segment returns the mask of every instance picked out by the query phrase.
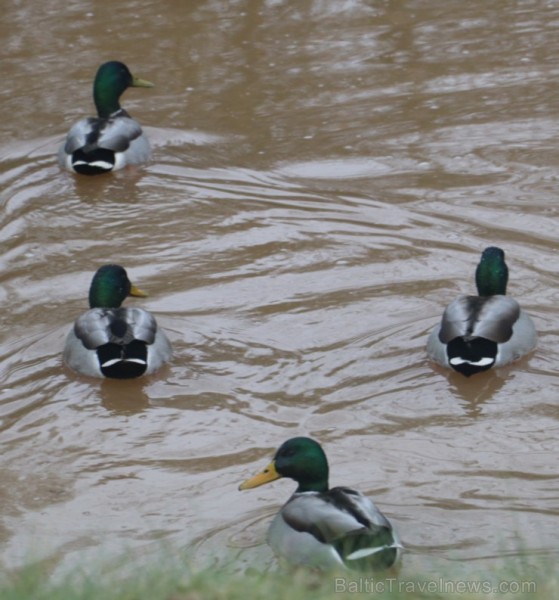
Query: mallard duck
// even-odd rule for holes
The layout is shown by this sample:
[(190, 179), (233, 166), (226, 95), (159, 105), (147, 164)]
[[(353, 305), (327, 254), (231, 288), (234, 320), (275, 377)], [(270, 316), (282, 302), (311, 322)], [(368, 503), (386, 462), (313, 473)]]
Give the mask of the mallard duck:
[(535, 327), (531, 319), (513, 298), (505, 295), (508, 281), (508, 268), (506, 264), (504, 251), (497, 247), (488, 247), (483, 252), (476, 270), (475, 279), (478, 292), (477, 296), (462, 296), (453, 301), (445, 310), (441, 322), (431, 332), (427, 345), (427, 353), (434, 360), (442, 365), (452, 368), (468, 377), (476, 373), (507, 364), (531, 351), (536, 346), (537, 336)]
[(151, 155), (149, 142), (140, 125), (119, 105), (119, 98), (128, 87), (153, 87), (152, 83), (133, 76), (126, 65), (117, 61), (111, 61), (99, 66), (93, 85), (93, 95), (98, 117), (89, 117), (78, 122), (70, 130), (65, 141), (59, 150), (59, 162), (62, 167), (80, 174), (94, 175), (119, 169), (129, 164), (139, 164), (147, 161)]
[(397, 535), (389, 521), (371, 501), (359, 492), (345, 487), (328, 488), (329, 469), (326, 456), (319, 443), (309, 437), (294, 437), (283, 443), (277, 451), (271, 464), (260, 473), (240, 485), (239, 490), (250, 489), (283, 477), (291, 478), (299, 484), (295, 492), (274, 518), (268, 531), (268, 542), (276, 556), (285, 558), (289, 563), (324, 569), (337, 569), (345, 567), (360, 570), (367, 570), (390, 567), (396, 563), (401, 554), (402, 546)]
[(89, 301), (90, 309), (79, 317), (67, 337), (64, 352), (64, 361), (74, 370), (87, 376), (126, 379), (152, 373), (170, 359), (172, 354), (171, 344), (165, 334), (159, 327), (153, 315), (144, 309), (133, 307), (120, 307), (126, 296), (146, 297), (146, 294), (131, 284), (125, 269), (121, 265), (108, 264), (98, 269), (93, 278), (89, 292)]

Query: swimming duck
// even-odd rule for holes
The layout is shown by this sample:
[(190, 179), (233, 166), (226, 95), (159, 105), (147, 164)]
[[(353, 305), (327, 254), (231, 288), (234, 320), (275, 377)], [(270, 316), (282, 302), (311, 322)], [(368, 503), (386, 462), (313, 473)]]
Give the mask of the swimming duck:
[(328, 488), (329, 469), (326, 456), (319, 443), (309, 437), (295, 437), (284, 442), (277, 451), (271, 464), (260, 473), (239, 485), (240, 490), (250, 489), (283, 477), (291, 478), (299, 484), (295, 492), (274, 518), (268, 531), (268, 542), (276, 555), (295, 565), (305, 565), (321, 569), (339, 569), (345, 567), (363, 571), (389, 567), (395, 564), (400, 557), (402, 546), (397, 535), (389, 521), (371, 501), (359, 492), (345, 487)]
[(78, 122), (70, 130), (65, 141), (59, 149), (59, 162), (62, 167), (80, 174), (94, 175), (119, 169), (129, 164), (139, 164), (147, 161), (151, 155), (149, 142), (140, 125), (119, 105), (119, 98), (128, 87), (153, 87), (152, 83), (133, 76), (126, 65), (117, 61), (110, 61), (100, 66), (95, 77), (93, 88), (93, 95), (98, 117), (89, 117)]
[(483, 252), (475, 274), (478, 296), (462, 296), (453, 301), (445, 310), (441, 322), (431, 332), (427, 345), (427, 353), (434, 360), (444, 366), (450, 367), (468, 377), (476, 373), (507, 364), (531, 351), (536, 346), (537, 336), (535, 327), (531, 319), (513, 298), (505, 295), (508, 281), (508, 268), (506, 264), (504, 251), (497, 247), (488, 247)]
[(153, 315), (146, 310), (136, 307), (120, 307), (126, 296), (146, 297), (146, 294), (131, 284), (125, 269), (121, 265), (108, 264), (98, 269), (93, 278), (89, 292), (90, 309), (79, 317), (67, 337), (64, 352), (64, 361), (74, 370), (87, 376), (125, 379), (137, 377), (154, 372), (172, 357), (171, 344), (163, 331), (159, 328)]

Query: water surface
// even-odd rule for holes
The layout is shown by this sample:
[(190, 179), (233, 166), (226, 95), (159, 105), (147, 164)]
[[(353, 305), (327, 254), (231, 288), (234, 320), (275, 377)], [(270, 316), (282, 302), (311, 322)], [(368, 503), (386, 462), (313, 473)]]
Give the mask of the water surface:
[[(521, 554), (557, 556), (558, 480), (557, 182), (559, 10), (552, 2), (377, 2), (317, 0), (185, 3), (170, 7), (138, 0), (114, 0), (110, 17), (94, 3), (47, 1), (32, 9), (12, 0), (5, 5), (2, 25), (3, 91), (0, 156), (1, 325), (0, 346), (0, 566), (11, 570), (30, 560), (42, 560), (56, 570), (125, 551), (151, 552), (170, 545), (200, 563), (219, 560), (265, 568), (274, 563), (263, 539), (269, 519), (294, 488), (287, 480), (241, 494), (236, 486), (268, 462), (276, 446), (293, 435), (311, 435), (322, 442), (330, 458), (332, 484), (353, 485), (372, 496), (398, 528), (409, 551), (403, 573), (466, 562), (478, 565)], [(150, 298), (129, 300), (153, 311), (173, 342), (176, 355), (169, 366), (150, 378), (129, 382), (91, 380), (72, 373), (61, 362), (62, 345), (69, 326), (85, 307), (92, 272), (105, 262), (121, 262)], [(509, 290), (533, 316), (541, 337), (536, 352), (512, 366), (467, 379), (429, 364), (424, 349), (426, 338), (450, 299), (473, 290), (473, 275), (481, 250), (489, 244), (505, 248), (511, 273)], [(79, 178), (58, 169), (55, 150), (73, 121), (92, 112), (91, 81), (98, 64), (111, 58), (125, 61), (133, 72), (156, 83), (155, 89), (129, 89), (122, 102), (145, 126), (155, 148), (151, 164), (98, 178)]]

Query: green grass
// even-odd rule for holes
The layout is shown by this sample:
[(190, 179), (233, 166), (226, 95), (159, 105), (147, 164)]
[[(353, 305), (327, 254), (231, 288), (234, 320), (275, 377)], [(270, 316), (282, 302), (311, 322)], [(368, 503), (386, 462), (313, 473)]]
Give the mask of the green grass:
[[(378, 598), (389, 600), (423, 598), (427, 599), (464, 600), (499, 598), (541, 600), (559, 597), (559, 584), (553, 564), (528, 565), (526, 561), (510, 562), (509, 566), (501, 571), (471, 572), (466, 579), (463, 575), (454, 579), (449, 575), (432, 574), (403, 579), (395, 574), (382, 577), (359, 576), (347, 573), (329, 574), (308, 572), (303, 570), (265, 573), (253, 571), (241, 574), (235, 574), (209, 569), (194, 571), (185, 566), (178, 568), (176, 556), (172, 566), (152, 564), (150, 568), (125, 564), (115, 570), (114, 563), (111, 575), (103, 575), (102, 569), (95, 576), (75, 573), (54, 583), (41, 567), (31, 566), (0, 579), (0, 599), (5, 600), (248, 600), (253, 599), (276, 600), (306, 600), (310, 598), (320, 600)], [(472, 591), (472, 586), (478, 586), (478, 591)]]

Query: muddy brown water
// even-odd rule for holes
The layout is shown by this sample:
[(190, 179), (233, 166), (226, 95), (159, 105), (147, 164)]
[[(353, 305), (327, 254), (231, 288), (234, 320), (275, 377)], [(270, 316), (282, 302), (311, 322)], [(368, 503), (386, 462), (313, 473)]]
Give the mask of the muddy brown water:
[[(286, 480), (242, 494), (236, 486), (268, 461), (275, 447), (292, 435), (311, 435), (323, 442), (331, 462), (331, 483), (352, 485), (371, 495), (399, 529), (407, 548), (404, 569), (433, 571), (466, 562), (480, 567), (509, 556), (557, 555), (559, 475), (557, 208), (559, 193), (559, 5), (528, 1), (274, 1), (166, 3), (114, 0), (108, 13), (95, 3), (49, 0), (31, 5), (9, 0), (3, 6), (0, 172), (1, 303), (0, 332), (0, 567), (10, 570), (34, 559), (60, 570), (126, 552), (155, 553), (169, 546), (201, 563), (233, 560), (233, 569), (274, 564), (263, 537), (270, 518), (294, 487)], [(154, 312), (174, 343), (175, 360), (154, 377), (130, 382), (88, 380), (65, 369), (60, 357), (69, 325), (85, 307), (90, 278), (100, 263), (121, 262), (150, 297), (136, 302)], [(428, 363), (423, 349), (427, 334), (453, 296), (473, 290), (473, 274), (480, 251), (491, 243), (505, 248), (511, 272), (509, 290), (533, 316), (540, 334), (538, 350), (513, 366), (467, 380)], [(128, 90), (122, 103), (145, 125), (154, 147), (153, 161), (145, 167), (96, 178), (78, 178), (58, 170), (55, 148), (73, 121), (92, 112), (91, 80), (99, 63), (116, 57), (157, 87)]]

